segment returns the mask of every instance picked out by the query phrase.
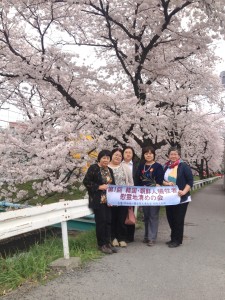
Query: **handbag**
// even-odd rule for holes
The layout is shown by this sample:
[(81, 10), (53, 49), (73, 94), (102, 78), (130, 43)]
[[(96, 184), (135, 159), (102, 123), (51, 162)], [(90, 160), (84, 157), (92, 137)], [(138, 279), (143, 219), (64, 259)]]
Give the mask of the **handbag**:
[(128, 211), (127, 216), (125, 220), (125, 224), (128, 225), (134, 225), (136, 222), (136, 218), (132, 207), (128, 207)]

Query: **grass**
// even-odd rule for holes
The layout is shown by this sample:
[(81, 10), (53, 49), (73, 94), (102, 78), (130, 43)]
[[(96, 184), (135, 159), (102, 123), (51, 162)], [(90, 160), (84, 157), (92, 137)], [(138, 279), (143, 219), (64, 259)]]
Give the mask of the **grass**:
[[(61, 238), (54, 237), (49, 239), (48, 239), (42, 244), (36, 244), (30, 248), (28, 252), (19, 252), (11, 257), (7, 257), (6, 259), (0, 258), (0, 295), (3, 295), (12, 290), (27, 282), (33, 283), (40, 282), (42, 283), (52, 278), (57, 276), (57, 272), (53, 272), (48, 268), (49, 263), (63, 256), (63, 247)], [(70, 257), (81, 257), (82, 265), (89, 261), (97, 258), (103, 255), (97, 250), (96, 243), (95, 231), (89, 231), (84, 233), (80, 233), (77, 237), (69, 237)]]
[[(37, 243), (28, 249), (30, 250), (26, 252), (17, 251), (17, 253), (11, 256), (4, 258), (0, 256), (0, 295), (3, 295), (25, 283), (39, 282), (43, 282), (58, 275), (49, 269), (49, 263), (63, 256), (63, 251), (62, 238), (52, 237), (48, 238), (42, 243)], [(70, 200), (74, 200), (84, 198), (86, 191), (82, 191), (79, 189), (80, 185), (79, 183), (72, 187), (68, 188), (68, 192), (58, 193), (51, 193), (44, 197), (38, 196), (32, 188), (33, 182), (28, 182), (23, 184), (17, 185), (18, 190), (24, 190), (28, 191), (28, 196), (17, 203), (21, 204), (26, 203), (30, 205), (36, 205), (37, 203), (48, 204), (57, 202), (61, 199)], [(69, 237), (70, 256), (80, 257), (83, 264), (87, 261), (98, 258), (102, 255), (97, 249), (96, 244), (96, 237), (94, 231), (90, 231), (82, 233), (75, 237)], [(7, 188), (5, 185), (1, 188)]]

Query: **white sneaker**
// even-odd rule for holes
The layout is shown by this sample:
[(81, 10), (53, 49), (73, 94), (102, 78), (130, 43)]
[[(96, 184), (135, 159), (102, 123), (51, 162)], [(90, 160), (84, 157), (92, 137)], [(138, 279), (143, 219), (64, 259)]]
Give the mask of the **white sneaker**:
[(119, 247), (119, 244), (117, 239), (116, 238), (111, 242), (113, 243), (111, 243), (113, 247)]
[(127, 243), (124, 241), (120, 241), (119, 244), (120, 247), (127, 247)]

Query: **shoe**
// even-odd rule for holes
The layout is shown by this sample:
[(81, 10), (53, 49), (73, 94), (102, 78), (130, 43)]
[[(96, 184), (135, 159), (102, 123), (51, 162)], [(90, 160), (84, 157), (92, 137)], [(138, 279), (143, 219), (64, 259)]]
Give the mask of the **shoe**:
[(168, 245), (169, 248), (174, 248), (180, 246), (181, 244), (177, 242), (172, 242), (169, 244)]
[(169, 241), (167, 241), (166, 244), (168, 245), (174, 242), (171, 240)]
[(147, 244), (147, 246), (154, 246), (155, 242), (156, 241), (150, 240), (149, 240)]
[(148, 243), (150, 241), (146, 238), (144, 238), (143, 241), (143, 243)]
[(115, 238), (111, 243), (112, 246), (115, 247), (119, 247), (119, 243), (117, 239)]
[(119, 244), (120, 247), (127, 247), (127, 243), (124, 241), (120, 241)]
[(118, 251), (115, 246), (114, 248), (111, 244), (107, 244), (107, 247), (112, 250), (113, 253), (117, 253)]
[(105, 254), (111, 254), (114, 252), (109, 248), (106, 246), (108, 245), (102, 245), (104, 246), (100, 246), (99, 249), (99, 250)]

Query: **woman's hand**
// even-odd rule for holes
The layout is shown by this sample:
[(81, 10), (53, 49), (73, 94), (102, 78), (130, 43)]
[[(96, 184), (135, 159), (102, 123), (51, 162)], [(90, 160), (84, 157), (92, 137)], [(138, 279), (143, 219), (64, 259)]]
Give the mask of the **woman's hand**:
[(172, 182), (167, 181), (165, 185), (168, 186), (175, 186), (175, 184), (176, 183)]
[(173, 182), (165, 181), (164, 179), (163, 184), (165, 186), (172, 186), (177, 185)]
[(187, 183), (185, 187), (183, 190), (180, 190), (179, 189), (178, 194), (180, 197), (183, 196), (189, 192), (191, 188)]
[(101, 190), (107, 190), (108, 186), (107, 184), (103, 184), (101, 185), (100, 185), (98, 189)]
[(185, 195), (187, 193), (183, 190), (179, 190), (178, 192), (178, 196), (180, 196), (180, 197)]

